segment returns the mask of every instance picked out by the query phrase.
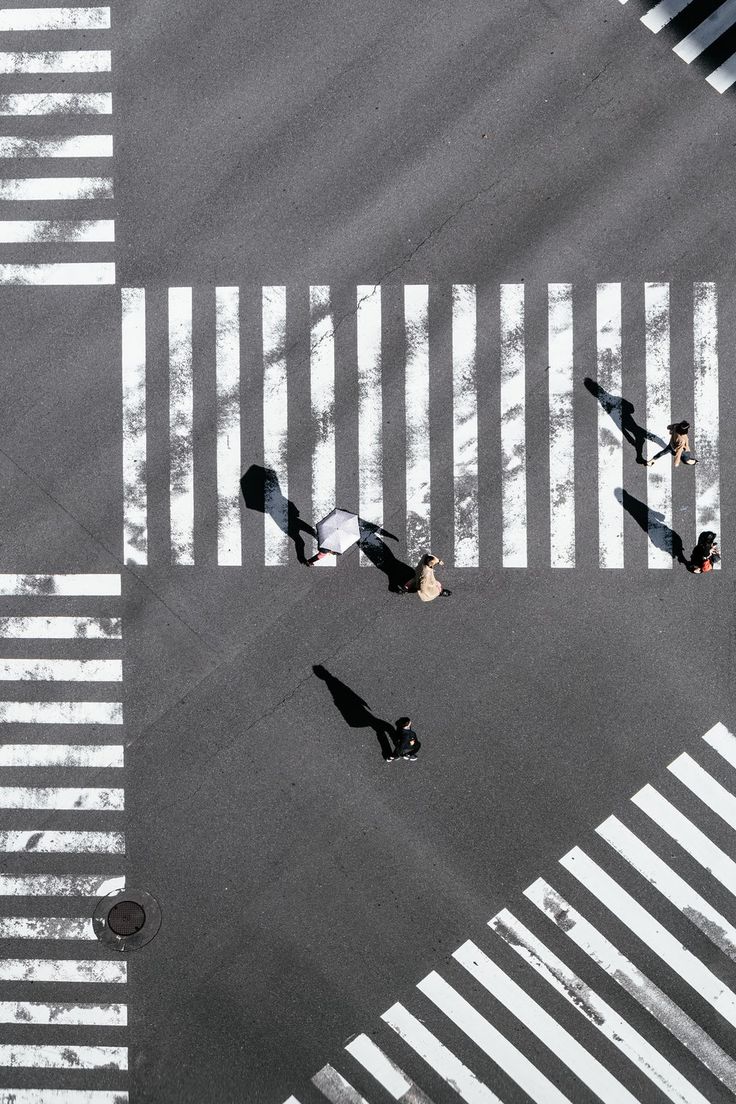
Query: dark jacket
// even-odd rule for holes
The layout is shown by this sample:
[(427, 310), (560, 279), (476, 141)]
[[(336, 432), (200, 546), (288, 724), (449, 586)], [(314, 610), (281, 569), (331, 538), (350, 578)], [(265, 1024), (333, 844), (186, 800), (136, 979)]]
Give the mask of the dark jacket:
[(417, 754), (421, 746), (416, 733), (412, 728), (397, 729), (395, 754), (399, 756)]

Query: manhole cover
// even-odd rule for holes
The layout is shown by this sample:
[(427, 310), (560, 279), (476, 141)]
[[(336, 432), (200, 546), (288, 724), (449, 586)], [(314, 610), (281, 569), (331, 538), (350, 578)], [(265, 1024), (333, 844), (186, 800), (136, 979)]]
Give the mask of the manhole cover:
[(141, 930), (145, 924), (146, 916), (144, 909), (136, 901), (124, 900), (115, 904), (108, 913), (107, 922), (110, 929), (117, 935), (123, 937), (128, 937), (135, 934)]

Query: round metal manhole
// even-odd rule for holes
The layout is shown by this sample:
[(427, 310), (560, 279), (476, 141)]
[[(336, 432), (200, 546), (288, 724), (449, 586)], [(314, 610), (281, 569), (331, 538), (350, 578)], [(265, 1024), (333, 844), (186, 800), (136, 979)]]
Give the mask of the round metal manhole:
[(117, 903), (110, 910), (107, 917), (107, 923), (109, 927), (117, 936), (126, 937), (132, 936), (141, 930), (145, 924), (146, 916), (144, 909), (136, 901), (125, 900)]
[(136, 950), (150, 942), (159, 931), (161, 924), (161, 910), (155, 898), (147, 892), (127, 888), (108, 895), (97, 902), (92, 919), (93, 929), (97, 938), (111, 948), (123, 952)]

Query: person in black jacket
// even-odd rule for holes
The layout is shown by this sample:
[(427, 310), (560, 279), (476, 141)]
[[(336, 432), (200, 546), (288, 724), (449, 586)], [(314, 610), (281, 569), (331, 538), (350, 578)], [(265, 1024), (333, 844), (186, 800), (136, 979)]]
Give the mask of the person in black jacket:
[(699, 535), (698, 542), (693, 550), (691, 558), (691, 568), (694, 573), (701, 573), (712, 569), (713, 564), (720, 561), (720, 553), (716, 541), (716, 533), (712, 531), (704, 531)]
[(418, 752), (421, 746), (416, 733), (411, 724), (411, 718), (403, 717), (397, 720), (394, 754), (386, 760), (390, 762), (400, 758), (416, 762)]

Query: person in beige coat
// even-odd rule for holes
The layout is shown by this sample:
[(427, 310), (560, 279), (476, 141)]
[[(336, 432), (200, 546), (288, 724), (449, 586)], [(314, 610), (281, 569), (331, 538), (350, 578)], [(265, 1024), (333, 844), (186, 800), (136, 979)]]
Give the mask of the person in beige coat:
[(674, 465), (679, 467), (681, 460), (688, 465), (696, 464), (696, 459), (690, 455), (690, 449), (688, 435), (690, 424), (686, 420), (666, 426), (670, 434), (670, 440), (666, 446), (645, 463), (650, 467), (658, 458), (668, 453), (674, 454)]
[(424, 554), (416, 568), (414, 578), (406, 586), (407, 591), (416, 592), (422, 601), (429, 602), (440, 596), (449, 597), (452, 592), (443, 586), (441, 582), (435, 578), (434, 571), (436, 566), (444, 566), (444, 562), (432, 554)]

